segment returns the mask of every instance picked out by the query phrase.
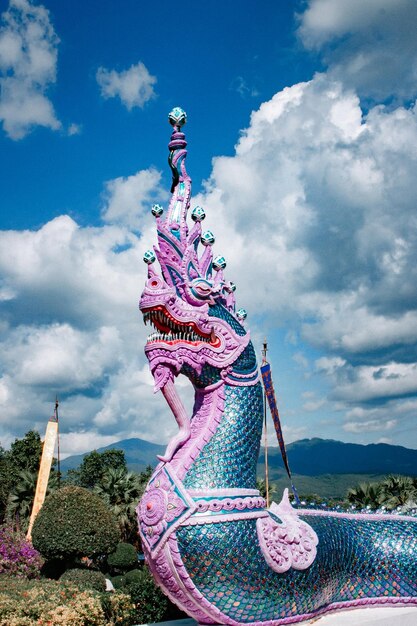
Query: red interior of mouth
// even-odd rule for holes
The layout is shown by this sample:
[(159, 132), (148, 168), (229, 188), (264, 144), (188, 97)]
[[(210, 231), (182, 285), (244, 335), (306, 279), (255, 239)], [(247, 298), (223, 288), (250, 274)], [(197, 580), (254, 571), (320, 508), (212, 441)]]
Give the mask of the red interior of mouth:
[[(141, 310), (143, 314), (154, 312), (161, 312), (165, 318), (169, 319), (174, 324), (175, 328), (178, 332), (194, 332), (205, 339), (211, 339), (210, 344), (215, 347), (220, 345), (220, 339), (216, 336), (213, 338), (211, 334), (203, 333), (192, 320), (186, 323), (180, 321), (175, 318), (161, 305), (159, 305)], [(152, 317), (152, 323), (161, 333), (169, 334), (173, 332), (172, 328), (162, 320), (156, 317)], [(171, 340), (162, 340), (171, 345), (182, 341), (194, 345), (198, 345), (198, 341), (193, 341), (182, 339), (174, 338)]]

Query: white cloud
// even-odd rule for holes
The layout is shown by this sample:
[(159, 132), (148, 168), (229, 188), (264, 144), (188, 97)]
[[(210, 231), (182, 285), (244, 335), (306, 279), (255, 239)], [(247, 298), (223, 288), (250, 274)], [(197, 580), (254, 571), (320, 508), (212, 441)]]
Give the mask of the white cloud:
[(397, 422), (396, 420), (389, 420), (385, 422), (375, 421), (377, 420), (373, 420), (365, 422), (348, 422), (344, 424), (343, 429), (347, 432), (354, 433), (373, 432), (377, 432), (391, 430), (396, 426)]
[(129, 69), (121, 72), (100, 67), (97, 72), (96, 77), (98, 83), (101, 88), (101, 94), (105, 98), (119, 97), (128, 110), (137, 107), (143, 108), (145, 104), (156, 96), (154, 89), (157, 79), (150, 74), (148, 70), (142, 62), (138, 62), (136, 65), (132, 65)]
[(68, 136), (72, 136), (81, 134), (82, 130), (82, 126), (80, 124), (72, 123), (71, 123), (68, 128), (67, 132)]
[(303, 410), (309, 412), (314, 412), (324, 407), (326, 403), (326, 400), (322, 399), (319, 399), (315, 400), (311, 400), (307, 402), (305, 402), (302, 406)]
[(34, 126), (42, 126), (57, 130), (62, 126), (55, 114), (53, 105), (46, 94), (49, 86), (56, 81), (57, 51), (59, 40), (50, 21), (49, 12), (41, 5), (35, 6), (28, 0), (10, 0), (9, 7), (2, 15), (3, 24), (0, 30), (0, 119), (3, 123), (4, 130), (11, 139), (22, 139)]
[(63, 433), (75, 432), (96, 433), (98, 439), (108, 436), (113, 441), (133, 434), (164, 443), (177, 429), (162, 397), (154, 397), (151, 376), (142, 372), (146, 366), (143, 350), (147, 334), (136, 305), (146, 276), (146, 268), (140, 257), (153, 240), (153, 218), (149, 214), (149, 223), (143, 218), (144, 233), (141, 237), (119, 227), (81, 228), (68, 216), (58, 217), (36, 231), (4, 231), (0, 233), (0, 272), (9, 295), (3, 306), (3, 323), (1, 327), (0, 412), (0, 439), (3, 446), (33, 427), (43, 432), (47, 420), (52, 411), (55, 393), (61, 398), (61, 428)]
[(308, 369), (309, 367), (309, 362), (308, 360), (302, 352), (296, 352), (292, 357), (292, 358), (296, 364), (297, 363), (300, 367), (304, 369)]
[(160, 187), (161, 173), (153, 168), (145, 170), (140, 170), (136, 174), (126, 177), (121, 177), (108, 181), (105, 185), (104, 202), (104, 206), (102, 210), (102, 218), (107, 222), (124, 224), (132, 228), (142, 229), (143, 219), (145, 208), (149, 209), (150, 203), (168, 199), (168, 193)]
[[(245, 306), (252, 313), (260, 312), (262, 324), (279, 325), (290, 324), (295, 334), (324, 354), (315, 361), (316, 376), (327, 381), (334, 410), (341, 414), (365, 403), (379, 402), (386, 405), (393, 398), (416, 394), (417, 314), (416, 262), (417, 248), (415, 207), (417, 151), (416, 106), (391, 108), (376, 105), (364, 117), (356, 92), (322, 73), (309, 82), (283, 89), (251, 115), (251, 122), (237, 143), (235, 156), (214, 158), (212, 175), (204, 192), (195, 201), (206, 207), (207, 225), (216, 235), (216, 252), (225, 254), (228, 262), (227, 277), (237, 282), (238, 306)], [(251, 328), (257, 334), (252, 315)], [(385, 424), (389, 416), (385, 414), (381, 418)]]
[(414, 0), (374, 0), (366, 2), (359, 0), (351, 0), (344, 2), (333, 0), (310, 0), (305, 11), (299, 15), (299, 28), (298, 33), (303, 43), (308, 49), (321, 52), (331, 77), (342, 80), (348, 86), (353, 86), (361, 95), (382, 99), (389, 97), (406, 100), (415, 97), (417, 93), (417, 40), (415, 36), (417, 25), (417, 6)]

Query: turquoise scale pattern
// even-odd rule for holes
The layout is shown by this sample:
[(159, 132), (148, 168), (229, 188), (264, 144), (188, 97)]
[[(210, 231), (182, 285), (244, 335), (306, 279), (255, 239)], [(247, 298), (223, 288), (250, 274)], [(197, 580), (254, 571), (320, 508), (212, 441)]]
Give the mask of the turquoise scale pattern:
[(262, 431), (262, 414), (263, 400), (260, 382), (250, 387), (237, 387), (225, 385), (225, 406), (222, 420), (216, 432), (200, 453), (184, 480), (184, 486), (188, 489), (256, 488), (256, 467)]
[(245, 336), (246, 332), (245, 328), (241, 325), (231, 313), (229, 313), (225, 307), (219, 304), (209, 306), (209, 315), (213, 317), (217, 317), (226, 321), (236, 334), (240, 336)]
[(204, 597), (230, 618), (242, 623), (282, 619), (311, 612), (332, 602), (346, 602), (378, 597), (395, 598), (415, 596), (417, 589), (417, 544), (416, 523), (397, 520), (366, 521), (353, 519), (305, 516), (301, 518), (314, 528), (319, 538), (318, 552), (314, 564), (304, 572), (291, 569), (283, 574), (274, 573), (266, 563), (258, 545), (255, 519), (233, 522), (181, 527), (177, 532), (180, 553), (186, 568), (194, 584)]
[(205, 388), (219, 381), (221, 377), (220, 374), (220, 370), (208, 364), (205, 364), (202, 369), (201, 374), (197, 374), (197, 372), (191, 366), (187, 364), (183, 364), (181, 369), (181, 373), (188, 377), (194, 385), (198, 388)]

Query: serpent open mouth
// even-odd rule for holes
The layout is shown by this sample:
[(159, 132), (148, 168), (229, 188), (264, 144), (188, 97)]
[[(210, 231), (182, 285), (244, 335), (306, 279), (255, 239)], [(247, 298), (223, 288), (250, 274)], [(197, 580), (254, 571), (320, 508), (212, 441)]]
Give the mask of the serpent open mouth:
[(194, 321), (185, 322), (175, 319), (170, 312), (162, 306), (158, 306), (142, 310), (145, 325), (149, 322), (157, 331), (150, 334), (147, 339), (147, 345), (156, 342), (163, 342), (172, 345), (179, 342), (188, 343), (194, 345), (201, 343), (207, 343), (214, 347), (220, 344), (220, 340), (216, 335), (212, 327), (210, 334), (205, 333), (200, 330)]

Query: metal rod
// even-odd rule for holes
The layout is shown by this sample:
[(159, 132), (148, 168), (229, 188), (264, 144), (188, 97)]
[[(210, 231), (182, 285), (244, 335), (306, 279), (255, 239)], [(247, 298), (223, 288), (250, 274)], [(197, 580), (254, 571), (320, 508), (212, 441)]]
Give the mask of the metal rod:
[(60, 456), (60, 445), (59, 428), (58, 409), (59, 403), (58, 398), (56, 395), (55, 410), (55, 416), (57, 423), (58, 427), (57, 428), (57, 477), (58, 489), (60, 488), (61, 484), (61, 477)]
[[(265, 388), (264, 389), (264, 439), (265, 461), (265, 477), (266, 497), (266, 501), (267, 507), (268, 509), (270, 504), (269, 499), (269, 478), (268, 455), (268, 446), (267, 423), (267, 400)], [(263, 347), (262, 354), (263, 358), (262, 363), (265, 364), (267, 363), (267, 339), (265, 338), (263, 343)]]

